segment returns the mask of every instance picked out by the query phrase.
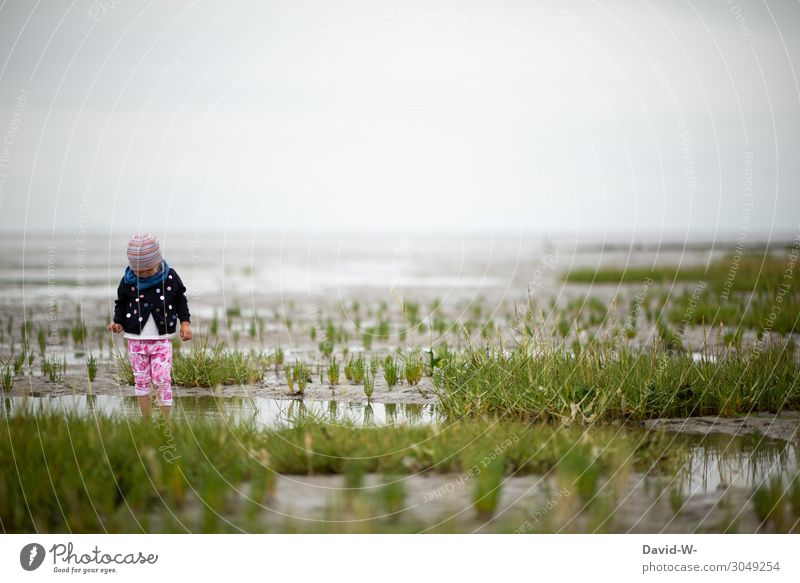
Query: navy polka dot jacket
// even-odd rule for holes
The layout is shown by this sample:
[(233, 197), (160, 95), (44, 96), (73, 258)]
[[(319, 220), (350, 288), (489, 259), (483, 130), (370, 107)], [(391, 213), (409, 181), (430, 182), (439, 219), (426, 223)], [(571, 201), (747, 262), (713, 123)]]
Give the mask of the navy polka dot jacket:
[(117, 291), (113, 321), (121, 325), (126, 333), (140, 334), (148, 318), (152, 316), (160, 334), (176, 332), (180, 322), (190, 322), (190, 315), (187, 299), (185, 295), (186, 290), (180, 278), (174, 269), (170, 268), (162, 284), (158, 284), (146, 289), (140, 289), (134, 284), (126, 284), (122, 278)]

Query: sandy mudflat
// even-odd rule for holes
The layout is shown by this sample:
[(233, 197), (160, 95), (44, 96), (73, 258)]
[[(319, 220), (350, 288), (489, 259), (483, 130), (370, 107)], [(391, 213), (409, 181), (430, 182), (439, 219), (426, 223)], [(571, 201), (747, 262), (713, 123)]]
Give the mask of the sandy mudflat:
[(712, 416), (694, 417), (683, 419), (657, 419), (644, 422), (646, 428), (705, 435), (711, 433), (722, 433), (732, 435), (760, 434), (768, 437), (790, 441), (797, 441), (800, 437), (800, 412), (792, 411), (785, 411), (778, 414), (761, 412), (739, 417), (722, 417)]
[[(174, 387), (174, 394), (178, 397), (212, 396), (223, 397), (245, 397), (279, 399), (300, 399), (299, 394), (290, 394), (283, 372), (278, 378), (274, 373), (270, 373), (261, 384), (251, 386), (241, 385), (226, 385), (216, 389), (197, 387)], [(36, 397), (73, 395), (84, 395), (89, 393), (88, 381), (84, 372), (81, 378), (76, 370), (75, 376), (68, 375), (64, 381), (53, 383), (38, 374), (18, 377), (9, 396), (32, 396)], [(376, 379), (374, 390), (371, 401), (377, 403), (388, 403), (430, 405), (437, 402), (430, 377), (424, 377), (417, 386), (398, 385), (389, 390), (384, 380), (380, 378)], [(320, 384), (318, 380), (306, 387), (304, 398), (310, 401), (337, 401), (366, 403), (367, 399), (363, 390), (363, 385), (341, 384), (332, 387)], [(102, 374), (92, 383), (91, 394), (98, 395), (134, 396), (134, 386), (119, 385), (109, 374)]]

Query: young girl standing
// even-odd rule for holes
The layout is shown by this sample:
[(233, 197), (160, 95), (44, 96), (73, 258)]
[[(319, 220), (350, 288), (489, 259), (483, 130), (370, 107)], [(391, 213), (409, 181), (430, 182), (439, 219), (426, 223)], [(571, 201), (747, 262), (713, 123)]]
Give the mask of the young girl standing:
[(115, 333), (124, 332), (135, 381), (135, 392), (143, 415), (148, 418), (151, 413), (151, 381), (156, 385), (162, 412), (167, 416), (173, 403), (171, 389), (172, 339), (178, 327), (181, 340), (190, 340), (192, 336), (186, 290), (179, 276), (162, 257), (159, 243), (156, 237), (149, 233), (137, 233), (129, 241), (127, 251), (129, 264), (118, 286), (113, 321), (106, 329)]

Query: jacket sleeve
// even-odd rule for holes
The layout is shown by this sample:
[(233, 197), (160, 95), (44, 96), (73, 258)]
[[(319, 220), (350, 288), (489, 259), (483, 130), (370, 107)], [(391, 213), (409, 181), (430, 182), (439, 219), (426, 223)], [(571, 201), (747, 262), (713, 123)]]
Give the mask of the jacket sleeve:
[(173, 299), (178, 317), (181, 323), (190, 323), (190, 312), (188, 306), (188, 301), (185, 294), (186, 290), (181, 279), (173, 269), (173, 274), (175, 278), (175, 293)]
[(113, 322), (123, 325), (125, 322), (124, 314), (125, 306), (125, 302), (123, 285), (121, 280), (117, 290), (117, 297), (115, 301), (114, 310)]

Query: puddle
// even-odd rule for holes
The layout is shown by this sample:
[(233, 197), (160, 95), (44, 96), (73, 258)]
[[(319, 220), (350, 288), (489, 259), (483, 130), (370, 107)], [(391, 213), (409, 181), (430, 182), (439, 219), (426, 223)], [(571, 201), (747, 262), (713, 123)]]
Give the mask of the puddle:
[(797, 468), (797, 446), (793, 443), (756, 435), (735, 436), (719, 434), (711, 434), (700, 437), (694, 436), (682, 436), (681, 440), (688, 445), (688, 452), (679, 475), (684, 494), (689, 496), (717, 491), (728, 487), (751, 488), (758, 487), (773, 475), (783, 474), (785, 479), (794, 475), (789, 469)]
[[(375, 426), (400, 424), (411, 425), (431, 424), (439, 419), (433, 405), (368, 403), (312, 400), (287, 400), (264, 398), (251, 399), (239, 397), (188, 396), (175, 398), (172, 416), (190, 420), (205, 420), (222, 419), (228, 422), (253, 422), (259, 428), (272, 428), (291, 425), (298, 419), (313, 416), (326, 423), (350, 423), (363, 426)], [(68, 412), (80, 414), (99, 413), (105, 415), (117, 415), (127, 418), (137, 418), (141, 415), (136, 397), (131, 396), (101, 395), (61, 395), (57, 396), (7, 396), (2, 399), (4, 415), (13, 415), (26, 409), (35, 412)]]

